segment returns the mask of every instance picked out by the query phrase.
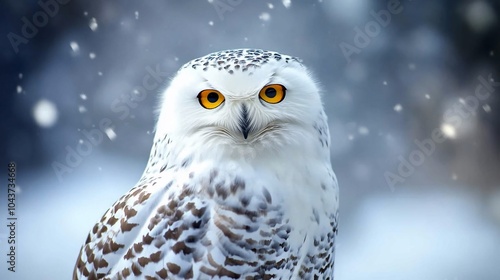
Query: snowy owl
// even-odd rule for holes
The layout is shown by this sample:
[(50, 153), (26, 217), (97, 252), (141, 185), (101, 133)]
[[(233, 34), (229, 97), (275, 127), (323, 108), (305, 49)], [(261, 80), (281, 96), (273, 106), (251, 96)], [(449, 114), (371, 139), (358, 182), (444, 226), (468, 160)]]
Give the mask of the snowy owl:
[(317, 84), (308, 71), (297, 58), (270, 51), (246, 49), (220, 51), (188, 62), (179, 70), (162, 96), (153, 146), (146, 169), (137, 185), (119, 199), (93, 227), (80, 251), (72, 279), (333, 279), (335, 244), (338, 214), (338, 184), (331, 167), (329, 131)]

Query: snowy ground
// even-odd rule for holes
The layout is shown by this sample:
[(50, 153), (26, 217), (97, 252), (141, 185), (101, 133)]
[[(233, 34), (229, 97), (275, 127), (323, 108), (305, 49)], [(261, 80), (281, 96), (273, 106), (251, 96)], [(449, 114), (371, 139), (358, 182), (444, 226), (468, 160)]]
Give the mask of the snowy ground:
[(337, 254), (337, 279), (346, 280), (366, 279), (401, 280), (436, 280), (497, 279), (500, 275), (500, 230), (484, 213), (480, 202), (480, 198), (465, 192), (457, 192), (450, 189), (442, 190), (397, 194), (386, 196), (376, 196), (365, 199), (350, 219), (344, 218), (341, 222), (342, 226), (339, 233), (339, 246)]

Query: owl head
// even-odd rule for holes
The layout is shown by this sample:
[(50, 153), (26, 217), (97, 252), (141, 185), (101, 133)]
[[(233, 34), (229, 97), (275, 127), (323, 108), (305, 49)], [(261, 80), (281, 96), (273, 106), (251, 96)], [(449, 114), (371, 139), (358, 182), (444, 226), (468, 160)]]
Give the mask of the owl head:
[(178, 148), (201, 147), (207, 153), (217, 153), (254, 155), (279, 151), (283, 152), (284, 147), (303, 148), (317, 131), (314, 127), (323, 110), (318, 87), (308, 71), (297, 58), (270, 51), (247, 49), (239, 49), (217, 52), (190, 61), (179, 70), (163, 94), (156, 131), (156, 138), (168, 137)]

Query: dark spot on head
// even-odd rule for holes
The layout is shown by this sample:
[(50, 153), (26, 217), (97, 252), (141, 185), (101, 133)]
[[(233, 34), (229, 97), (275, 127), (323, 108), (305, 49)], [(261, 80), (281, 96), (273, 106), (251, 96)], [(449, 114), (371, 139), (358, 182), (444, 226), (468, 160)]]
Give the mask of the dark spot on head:
[[(182, 161), (181, 166), (182, 167), (184, 168), (191, 164), (192, 159), (193, 158), (189, 157), (187, 158), (186, 158)], [(215, 93), (213, 93), (217, 95), (217, 99), (218, 97), (219, 96)], [(209, 95), (209, 97), (211, 93), (212, 94), (211, 92)]]
[(162, 172), (167, 168), (167, 164), (163, 165), (160, 169), (160, 172)]

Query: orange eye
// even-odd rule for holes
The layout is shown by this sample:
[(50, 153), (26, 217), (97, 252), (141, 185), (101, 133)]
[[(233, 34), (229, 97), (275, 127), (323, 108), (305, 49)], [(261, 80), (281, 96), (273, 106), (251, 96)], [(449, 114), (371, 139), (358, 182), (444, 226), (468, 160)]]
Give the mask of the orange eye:
[(286, 89), (283, 85), (277, 84), (272, 84), (264, 87), (260, 90), (259, 97), (266, 102), (272, 104), (276, 104), (280, 102), (284, 99), (286, 91)]
[(199, 99), (199, 102), (204, 108), (209, 109), (213, 109), (219, 106), (224, 102), (225, 98), (219, 91), (212, 89), (205, 89), (207, 90), (203, 90), (198, 94), (197, 98)]

